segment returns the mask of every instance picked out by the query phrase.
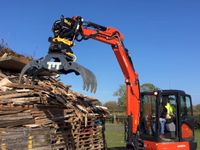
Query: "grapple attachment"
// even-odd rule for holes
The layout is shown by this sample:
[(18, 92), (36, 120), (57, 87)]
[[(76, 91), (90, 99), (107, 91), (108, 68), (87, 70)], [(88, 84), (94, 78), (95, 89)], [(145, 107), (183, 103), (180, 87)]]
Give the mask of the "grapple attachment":
[(46, 74), (44, 73), (50, 73), (52, 76), (52, 73), (57, 74), (66, 74), (74, 72), (77, 75), (81, 75), (83, 82), (83, 89), (88, 91), (90, 88), (90, 91), (94, 93), (96, 92), (97, 84), (96, 78), (94, 74), (89, 70), (75, 62), (69, 61), (66, 56), (60, 53), (49, 53), (48, 55), (43, 58), (38, 60), (34, 60), (27, 64), (22, 70), (19, 78), (19, 82), (23, 81), (22, 80), (23, 75), (26, 74), (30, 76), (32, 76), (32, 80), (33, 80), (39, 76)]

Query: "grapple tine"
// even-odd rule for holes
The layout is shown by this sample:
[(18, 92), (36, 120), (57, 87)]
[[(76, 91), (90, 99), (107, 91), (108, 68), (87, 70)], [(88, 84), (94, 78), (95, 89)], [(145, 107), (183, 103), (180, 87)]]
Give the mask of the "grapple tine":
[(92, 80), (90, 83), (92, 84), (90, 85), (91, 87), (91, 92), (95, 93), (96, 92), (97, 84), (96, 78), (94, 74), (92, 72), (90, 80), (91, 78)]
[(32, 73), (34, 73), (34, 67), (36, 71), (37, 64), (35, 63), (38, 63), (34, 60), (25, 65), (20, 74), (19, 79), (19, 83), (21, 83), (22, 78), (24, 74), (31, 70)]
[(93, 76), (94, 80), (94, 84), (93, 82), (91, 89), (91, 92), (96, 93), (97, 87), (97, 81), (95, 76), (93, 74), (94, 78)]
[(86, 78), (87, 76), (86, 80), (89, 80), (89, 83), (90, 91), (94, 93), (96, 92), (97, 83), (95, 75), (89, 70), (87, 70), (87, 74)]
[(90, 71), (85, 68), (81, 68), (84, 70), (82, 70), (84, 78), (83, 76), (84, 80), (85, 84), (86, 82), (86, 90), (88, 91), (90, 87), (91, 84), (90, 81), (91, 83), (90, 79), (91, 75), (89, 72)]
[[(96, 91), (97, 83), (95, 75), (89, 70), (82, 66), (76, 63), (72, 63), (68, 69), (71, 70), (72, 70), (77, 73), (81, 75), (83, 82), (83, 89), (88, 91), (90, 89), (91, 92), (95, 93)], [(65, 70), (67, 69), (66, 67)]]
[(79, 69), (79, 72), (82, 78), (83, 82), (83, 89), (87, 91), (88, 91), (89, 87), (88, 88), (89, 82), (87, 78), (87, 76), (86, 69), (82, 67)]
[(89, 80), (89, 85), (88, 86), (90, 87), (90, 91), (95, 93), (96, 92), (95, 88), (96, 90), (96, 78), (94, 74), (89, 70), (87, 70), (87, 73), (86, 80)]
[(95, 75), (89, 70), (82, 66), (80, 66), (80, 72), (79, 70), (81, 77), (82, 75), (82, 77), (84, 84), (83, 88), (88, 91), (90, 88), (90, 91), (95, 93), (96, 92), (96, 88), (97, 84)]

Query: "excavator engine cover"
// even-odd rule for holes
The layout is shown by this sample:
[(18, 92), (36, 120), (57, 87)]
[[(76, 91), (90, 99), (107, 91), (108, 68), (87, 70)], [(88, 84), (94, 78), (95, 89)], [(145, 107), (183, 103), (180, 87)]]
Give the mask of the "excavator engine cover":
[(75, 62), (69, 60), (66, 55), (64, 55), (61, 53), (50, 53), (43, 58), (36, 60), (34, 60), (27, 64), (22, 70), (19, 78), (19, 82), (23, 81), (22, 80), (23, 75), (26, 74), (30, 76), (32, 76), (32, 80), (33, 80), (45, 72), (49, 72), (51, 75), (54, 74), (66, 74), (74, 72), (77, 75), (81, 75), (81, 76), (83, 80), (83, 89), (88, 91), (90, 88), (90, 91), (95, 93), (96, 91), (97, 83), (95, 75), (89, 70)]

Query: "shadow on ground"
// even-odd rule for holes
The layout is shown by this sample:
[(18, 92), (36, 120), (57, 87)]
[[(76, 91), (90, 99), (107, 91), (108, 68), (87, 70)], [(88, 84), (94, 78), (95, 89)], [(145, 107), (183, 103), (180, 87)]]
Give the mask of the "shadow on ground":
[(112, 148), (108, 148), (107, 150), (126, 150), (125, 147), (110, 147)]

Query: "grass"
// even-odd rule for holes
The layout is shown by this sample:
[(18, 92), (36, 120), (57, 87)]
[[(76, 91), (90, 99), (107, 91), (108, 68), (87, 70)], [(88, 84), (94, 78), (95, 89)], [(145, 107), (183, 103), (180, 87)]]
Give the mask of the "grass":
[(123, 149), (125, 147), (124, 136), (124, 125), (122, 124), (116, 124), (106, 123), (106, 137), (107, 145), (108, 149), (112, 150)]
[[(106, 123), (106, 136), (107, 146), (109, 150), (120, 150), (124, 149), (125, 145), (124, 138), (124, 125), (122, 124), (116, 124)], [(195, 139), (197, 143), (198, 147), (197, 146), (197, 150), (200, 150), (200, 130), (195, 130)]]
[(200, 148), (200, 130), (195, 130), (195, 139), (197, 143), (197, 150), (199, 150)]

